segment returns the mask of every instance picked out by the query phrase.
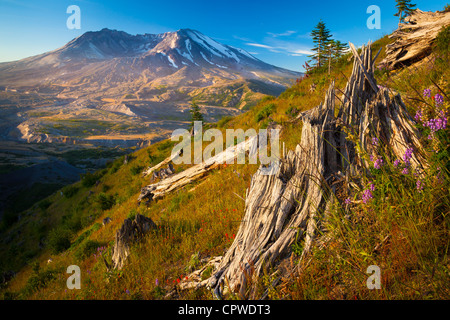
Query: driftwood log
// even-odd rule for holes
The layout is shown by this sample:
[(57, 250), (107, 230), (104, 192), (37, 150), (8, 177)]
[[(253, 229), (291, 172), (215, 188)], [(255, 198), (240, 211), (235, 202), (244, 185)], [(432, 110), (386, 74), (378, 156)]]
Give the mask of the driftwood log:
[(386, 58), (379, 64), (391, 69), (395, 69), (403, 65), (409, 65), (426, 57), (431, 53), (434, 40), (443, 27), (450, 25), (450, 11), (446, 12), (425, 12), (418, 9), (409, 16), (405, 18), (405, 23), (399, 24), (399, 28), (388, 37), (396, 39), (394, 43), (386, 46)]
[[(421, 168), (423, 162), (420, 155), (421, 147), (417, 138), (418, 133), (412, 124), (413, 119), (409, 116), (399, 95), (392, 95), (387, 88), (379, 88), (373, 75), (374, 67), (371, 46), (363, 47), (360, 56), (351, 43), (350, 45), (355, 56), (353, 70), (340, 100), (338, 115), (335, 117), (335, 91), (334, 82), (330, 85), (323, 104), (301, 114), (302, 124), (301, 140), (294, 151), (290, 151), (282, 160), (278, 170), (271, 175), (263, 174), (258, 171), (253, 175), (246, 199), (244, 216), (234, 241), (226, 253), (220, 260), (213, 275), (207, 281), (195, 282), (196, 277), (188, 277), (191, 284), (182, 284), (186, 288), (197, 288), (205, 285), (213, 290), (219, 298), (227, 291), (237, 293), (242, 298), (257, 298), (252, 281), (270, 268), (276, 268), (283, 260), (288, 258), (294, 241), (304, 240), (303, 251), (300, 260), (306, 255), (314, 243), (322, 222), (337, 199), (332, 182), (341, 177), (360, 177), (370, 165), (368, 158), (376, 149), (371, 143), (375, 137), (386, 147), (385, 161), (391, 161), (402, 158), (407, 148), (414, 148), (411, 160), (411, 168)], [(363, 154), (357, 150), (364, 150)]]

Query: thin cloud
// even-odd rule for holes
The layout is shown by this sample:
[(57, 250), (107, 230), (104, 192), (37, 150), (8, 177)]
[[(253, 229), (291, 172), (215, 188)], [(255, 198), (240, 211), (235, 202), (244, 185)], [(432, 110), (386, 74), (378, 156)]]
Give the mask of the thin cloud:
[(288, 30), (282, 33), (277, 33), (267, 32), (267, 34), (271, 35), (273, 37), (280, 37), (289, 36), (293, 34), (297, 33), (297, 31)]
[(246, 43), (246, 45), (257, 47), (268, 49), (275, 49), (272, 47), (267, 45), (255, 43)]
[(266, 49), (272, 52), (278, 53), (282, 53), (291, 56), (297, 56), (310, 55), (314, 53), (304, 46), (300, 44), (292, 42), (284, 41), (276, 41), (273, 45), (269, 45), (265, 44), (250, 42), (252, 43), (246, 43), (246, 45)]

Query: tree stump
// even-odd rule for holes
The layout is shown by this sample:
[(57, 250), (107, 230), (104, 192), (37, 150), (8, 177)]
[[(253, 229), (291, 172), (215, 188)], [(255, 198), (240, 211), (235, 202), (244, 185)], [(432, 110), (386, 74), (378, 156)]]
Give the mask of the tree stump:
[(353, 173), (362, 173), (370, 166), (369, 161), (360, 153), (361, 149), (368, 155), (375, 151), (371, 141), (376, 137), (389, 148), (385, 161), (401, 158), (408, 148), (414, 148), (411, 160), (411, 168), (422, 168), (423, 160), (420, 154), (422, 148), (417, 138), (418, 134), (399, 95), (391, 95), (388, 89), (378, 87), (372, 73), (374, 69), (371, 49), (370, 45), (362, 48), (361, 56), (354, 50), (355, 59), (352, 72), (342, 96), (338, 114), (335, 117), (335, 90), (333, 81), (326, 94), (324, 103), (299, 115), (303, 122), (300, 142), (294, 151), (289, 151), (273, 175), (261, 174), (261, 167), (253, 176), (247, 193), (244, 216), (233, 243), (218, 264), (214, 273), (208, 280), (182, 286), (190, 288), (207, 285), (220, 297), (228, 290), (238, 294), (242, 298), (257, 298), (253, 280), (271, 268), (276, 268), (284, 259), (288, 258), (294, 241), (304, 240), (303, 252), (300, 259), (305, 256), (313, 245), (318, 231), (335, 201), (339, 201), (334, 194), (335, 190), (331, 183), (338, 178)]
[(125, 219), (120, 229), (116, 233), (115, 239), (115, 243), (112, 252), (112, 267), (116, 269), (121, 269), (130, 253), (130, 247), (131, 243), (140, 239), (153, 228), (156, 228), (156, 224), (149, 218), (139, 214), (138, 213), (133, 221), (129, 219)]
[(409, 65), (426, 57), (431, 53), (434, 40), (443, 27), (450, 25), (450, 11), (446, 12), (426, 12), (416, 9), (413, 14), (405, 18), (405, 23), (399, 25), (398, 29), (392, 33), (389, 37), (397, 40), (393, 43), (386, 46), (386, 58), (379, 64), (389, 68), (394, 69), (404, 65)]

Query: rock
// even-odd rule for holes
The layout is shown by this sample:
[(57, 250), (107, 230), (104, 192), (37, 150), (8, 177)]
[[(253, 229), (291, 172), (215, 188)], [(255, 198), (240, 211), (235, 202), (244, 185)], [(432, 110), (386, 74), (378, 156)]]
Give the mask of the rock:
[(156, 228), (156, 224), (149, 218), (139, 214), (138, 213), (133, 221), (129, 219), (125, 219), (120, 229), (116, 233), (115, 239), (115, 243), (112, 252), (112, 267), (116, 269), (121, 269), (123, 266), (130, 252), (130, 246), (133, 242), (138, 241), (147, 233), (152, 229)]
[(109, 223), (110, 223), (112, 219), (109, 217), (107, 217), (103, 219), (102, 222), (103, 226), (104, 226)]

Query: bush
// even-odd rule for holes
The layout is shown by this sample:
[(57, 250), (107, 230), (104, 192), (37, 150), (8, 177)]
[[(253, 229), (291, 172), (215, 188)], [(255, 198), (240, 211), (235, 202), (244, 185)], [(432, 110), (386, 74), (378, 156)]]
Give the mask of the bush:
[(273, 103), (269, 103), (268, 105), (264, 106), (264, 108), (259, 111), (256, 115), (256, 121), (259, 122), (264, 119), (270, 116), (276, 109), (276, 105)]
[(144, 168), (143, 166), (138, 165), (134, 165), (130, 167), (130, 171), (132, 175), (136, 175), (140, 173)]
[(66, 198), (71, 198), (73, 196), (78, 192), (79, 188), (77, 186), (71, 185), (69, 186), (68, 186), (63, 189), (63, 193)]
[(53, 270), (47, 270), (41, 271), (40, 267), (38, 262), (34, 262), (31, 266), (32, 266), (33, 273), (31, 275), (28, 279), (26, 284), (25, 291), (29, 294), (47, 285), (47, 283), (56, 278), (55, 275), (55, 271)]
[(71, 237), (72, 235), (70, 231), (65, 228), (61, 227), (58, 227), (51, 230), (48, 237), (48, 245), (53, 254), (57, 254), (62, 252), (66, 250), (70, 247), (71, 243)]
[(49, 199), (45, 199), (41, 201), (38, 204), (39, 208), (43, 211), (47, 209), (52, 203)]
[(100, 208), (102, 211), (107, 210), (111, 208), (115, 205), (115, 197), (112, 195), (108, 195), (102, 192), (100, 193), (99, 193), (95, 199), (95, 201), (100, 207)]
[(86, 174), (82, 175), (81, 181), (83, 186), (88, 188), (93, 186), (102, 176), (101, 172), (94, 172), (96, 173), (87, 172)]
[(83, 242), (75, 253), (75, 257), (79, 260), (83, 260), (83, 259), (87, 258), (95, 253), (96, 253), (97, 249), (98, 248), (102, 246), (103, 244), (97, 241), (93, 240), (87, 240)]

